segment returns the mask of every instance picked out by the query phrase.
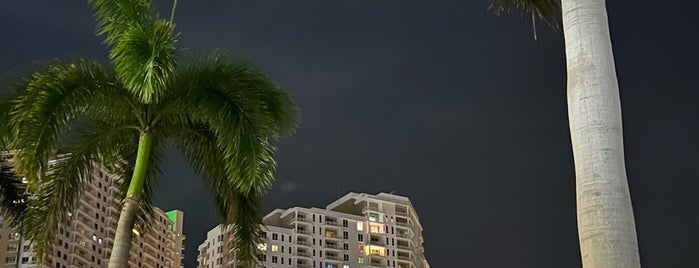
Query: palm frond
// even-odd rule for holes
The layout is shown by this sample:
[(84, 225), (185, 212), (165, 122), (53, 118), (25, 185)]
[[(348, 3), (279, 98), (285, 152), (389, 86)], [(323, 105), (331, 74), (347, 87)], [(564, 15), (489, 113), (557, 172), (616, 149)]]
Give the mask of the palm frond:
[(86, 186), (90, 183), (95, 163), (101, 163), (131, 137), (139, 135), (135, 130), (127, 126), (115, 126), (104, 122), (86, 127), (73, 143), (61, 149), (61, 153), (52, 162), (44, 176), (39, 177), (38, 181), (28, 183), (32, 194), (30, 199), (27, 213), (22, 222), (22, 232), (27, 238), (32, 240), (37, 257), (41, 259), (51, 250), (51, 244), (60, 225), (67, 223), (70, 219), (70, 213), (76, 212), (77, 203)]
[(232, 242), (236, 250), (235, 255), (237, 260), (244, 264), (250, 264), (256, 261), (255, 257), (258, 252), (256, 246), (260, 241), (260, 227), (262, 215), (261, 193), (252, 192), (246, 195), (241, 194), (237, 189), (233, 179), (228, 177), (222, 152), (218, 147), (215, 133), (210, 130), (206, 124), (199, 124), (186, 120), (182, 120), (178, 122), (173, 122), (165, 128), (178, 148), (182, 150), (196, 172), (207, 182), (217, 209), (220, 222), (233, 228), (234, 235)]
[(560, 0), (491, 0), (490, 3), (489, 9), (493, 11), (497, 14), (518, 12), (519, 11), (529, 13), (533, 16), (538, 16), (538, 18), (547, 23), (552, 29), (557, 30), (560, 28), (561, 12), (561, 4)]
[(19, 94), (12, 101), (9, 111), (8, 123), (10, 130), (12, 142), (9, 149), (16, 150), (14, 157), (16, 169), (22, 176), (26, 176), (30, 182), (35, 182), (36, 176), (45, 172), (47, 168), (48, 161), (56, 151), (56, 145), (61, 134), (71, 129), (71, 124), (80, 117), (92, 112), (105, 110), (101, 106), (104, 102), (105, 97), (97, 97), (108, 88), (114, 88), (118, 84), (113, 75), (103, 70), (98, 63), (88, 60), (78, 60), (74, 62), (66, 63), (56, 61), (29, 77), (26, 82), (17, 88)]
[(256, 256), (260, 253), (257, 245), (262, 242), (261, 238), (260, 221), (257, 215), (261, 215), (262, 201), (262, 193), (258, 194), (252, 194), (245, 196), (238, 194), (234, 200), (234, 216), (233, 223), (230, 225), (233, 230), (233, 239), (228, 242), (232, 244), (228, 248), (234, 248), (234, 253), (236, 257), (237, 264), (242, 265), (242, 267), (254, 267), (257, 262)]
[(136, 26), (146, 26), (151, 25), (158, 18), (151, 0), (88, 0), (95, 10), (95, 16), (97, 23), (97, 33), (100, 35), (106, 35), (105, 43), (111, 46), (115, 45), (117, 41), (124, 32), (131, 27)]
[(6, 220), (8, 220), (13, 227), (18, 227), (25, 212), (27, 205), (26, 186), (21, 179), (16, 176), (12, 170), (8, 155), (0, 151), (0, 215)]
[(173, 26), (170, 22), (163, 20), (157, 20), (151, 28), (138, 25), (131, 26), (122, 33), (110, 52), (110, 57), (121, 80), (128, 89), (144, 103), (157, 102), (165, 92), (167, 82), (174, 71), (176, 65), (175, 50), (175, 37), (173, 33)]
[(9, 142), (11, 136), (10, 125), (10, 113), (12, 105), (11, 97), (5, 97), (0, 100), (0, 152), (5, 150), (6, 146)]
[(241, 194), (246, 195), (253, 192), (262, 193), (270, 187), (273, 179), (273, 172), (276, 165), (273, 155), (275, 148), (272, 142), (293, 132), (297, 125), (297, 111), (289, 96), (259, 71), (243, 60), (227, 60), (220, 55), (194, 64), (178, 75), (173, 89), (180, 94), (175, 95), (174, 108), (170, 112), (185, 116), (194, 122), (206, 124), (216, 137), (216, 145), (222, 154), (225, 170), (229, 178)]

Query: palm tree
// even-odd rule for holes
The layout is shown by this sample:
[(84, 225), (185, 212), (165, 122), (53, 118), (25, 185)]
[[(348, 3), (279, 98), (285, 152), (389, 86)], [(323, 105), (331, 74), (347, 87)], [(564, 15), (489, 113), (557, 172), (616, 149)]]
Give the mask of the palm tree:
[(22, 233), (34, 242), (34, 249), (40, 259), (49, 251), (58, 226), (69, 221), (69, 212), (74, 211), (79, 197), (90, 181), (95, 162), (123, 177), (121, 196), (123, 200), (108, 268), (126, 267), (134, 227), (147, 228), (148, 218), (152, 211), (152, 197), (158, 177), (164, 147), (170, 143), (180, 149), (209, 188), (223, 224), (232, 224), (237, 259), (244, 264), (254, 263), (261, 219), (261, 197), (273, 182), (275, 140), (292, 134), (297, 124), (295, 107), (287, 94), (246, 61), (218, 52), (197, 58), (186, 64), (177, 64), (173, 21), (159, 18), (150, 1), (138, 0), (89, 0), (96, 10), (98, 33), (106, 36), (106, 44), (110, 50), (110, 66), (103, 66), (94, 60), (84, 59), (50, 62), (23, 81), (10, 101), (9, 114), (0, 126), (8, 126), (16, 171), (27, 178), (32, 196), (22, 223)]
[(583, 267), (640, 267), (637, 239), (634, 219), (624, 162), (620, 100), (609, 31), (605, 0), (491, 0), (491, 6), (497, 13), (523, 10), (537, 16), (556, 28), (561, 18), (564, 32), (568, 83), (568, 113), (575, 165), (578, 231)]

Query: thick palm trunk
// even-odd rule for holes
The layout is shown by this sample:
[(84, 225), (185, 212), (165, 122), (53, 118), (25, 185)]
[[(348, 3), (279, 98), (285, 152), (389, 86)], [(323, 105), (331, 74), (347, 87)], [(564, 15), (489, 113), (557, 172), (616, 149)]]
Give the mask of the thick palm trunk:
[(640, 262), (632, 207), (626, 175), (623, 148), (621, 108), (605, 4), (605, 0), (562, 0), (562, 11), (566, 49), (568, 84), (568, 99), (569, 119), (575, 164), (578, 230), (583, 266), (587, 268), (609, 267), (617, 268), (640, 267)]
[(134, 225), (139, 209), (140, 200), (143, 189), (150, 154), (152, 146), (152, 138), (151, 134), (145, 133), (140, 136), (137, 157), (133, 175), (128, 190), (120, 215), (116, 230), (114, 242), (108, 265), (109, 268), (126, 268), (128, 264), (129, 254), (131, 246)]

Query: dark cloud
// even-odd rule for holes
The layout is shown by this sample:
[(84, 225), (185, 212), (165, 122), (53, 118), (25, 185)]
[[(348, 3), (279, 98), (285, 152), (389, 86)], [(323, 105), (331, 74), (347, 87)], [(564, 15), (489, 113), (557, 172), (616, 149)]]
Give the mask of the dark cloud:
[[(538, 25), (538, 41), (534, 41), (529, 18), (516, 15), (497, 17), (486, 12), (487, 1), (463, 1), (269, 0), (244, 2), (240, 1), (180, 1), (176, 19), (185, 53), (229, 46), (254, 60), (270, 77), (289, 90), (303, 111), (303, 123), (296, 136), (279, 144), (277, 184), (267, 195), (266, 207), (324, 206), (345, 192), (395, 191), (412, 199), (425, 229), (426, 253), (433, 267), (580, 267), (577, 243), (573, 170), (567, 126), (563, 36)], [(658, 1), (608, 2), (611, 28), (622, 98), (627, 166), (636, 213), (642, 260), (645, 267), (698, 267), (695, 241), (699, 240), (696, 188), (699, 175), (699, 131), (698, 52), (696, 2), (690, 2), (670, 12), (660, 12)], [(82, 1), (61, 2), (32, 0), (5, 3), (0, 11), (0, 71), (28, 68), (30, 61), (77, 55), (106, 59), (106, 52), (94, 34), (90, 8)], [(205, 190), (179, 154), (171, 151), (158, 198), (159, 207), (184, 209), (188, 267), (194, 267), (197, 246), (217, 219)], [(161, 1), (164, 15), (170, 2)]]

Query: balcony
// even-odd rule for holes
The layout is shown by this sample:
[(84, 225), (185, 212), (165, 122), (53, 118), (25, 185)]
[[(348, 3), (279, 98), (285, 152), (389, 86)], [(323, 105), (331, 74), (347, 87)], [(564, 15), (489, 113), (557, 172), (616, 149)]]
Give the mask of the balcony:
[(399, 244), (395, 247), (402, 250), (406, 250), (411, 251), (412, 249), (413, 248), (408, 245), (401, 245)]
[(377, 262), (373, 261), (369, 263), (369, 267), (386, 267), (386, 264), (383, 262)]
[(411, 226), (413, 225), (408, 222), (404, 222), (396, 221), (396, 225), (407, 227), (413, 227)]
[(411, 235), (408, 233), (396, 233), (396, 236), (400, 238), (411, 239)]
[(407, 211), (402, 211), (396, 210), (395, 213), (398, 217), (399, 216), (409, 217), (409, 215)]
[(296, 254), (293, 254), (300, 257), (305, 257), (310, 258), (310, 254), (308, 252), (302, 251), (297, 251)]
[(335, 244), (332, 244), (326, 243), (325, 246), (326, 249), (335, 250), (339, 251), (340, 249), (339, 245)]
[(326, 260), (340, 261), (340, 257), (336, 255), (330, 255), (326, 254), (325, 257)]
[(327, 239), (342, 240), (342, 238), (340, 234), (339, 233), (327, 232), (324, 235), (325, 238)]
[(398, 255), (397, 257), (399, 260), (410, 261), (414, 261), (414, 258), (409, 256), (402, 255)]
[(339, 227), (341, 226), (340, 223), (339, 223), (335, 221), (330, 221), (326, 220), (325, 223), (326, 225), (330, 226)]

